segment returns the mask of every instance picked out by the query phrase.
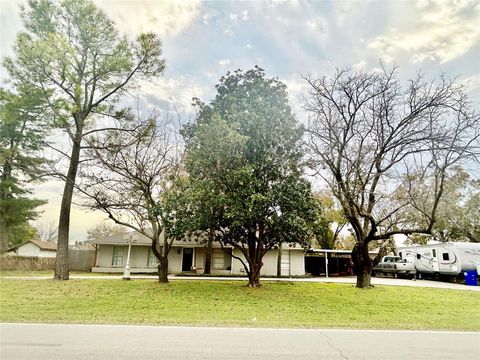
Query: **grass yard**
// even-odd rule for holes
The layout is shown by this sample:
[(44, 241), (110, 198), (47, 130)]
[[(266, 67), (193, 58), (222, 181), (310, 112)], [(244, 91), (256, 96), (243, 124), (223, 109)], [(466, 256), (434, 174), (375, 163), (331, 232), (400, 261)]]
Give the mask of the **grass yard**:
[(49, 280), (26, 280), (0, 279), (0, 322), (25, 322), (137, 324), (267, 327), (415, 329), (480, 330), (480, 293), (466, 291), (388, 286), (361, 291), (348, 284), (330, 284), (291, 282), (264, 282), (264, 287), (257, 289), (246, 288), (244, 282), (232, 281), (210, 281), (176, 280), (166, 285), (161, 285), (152, 280), (71, 280), (64, 282)]
[[(47, 276), (51, 276), (53, 279), (54, 271), (52, 270), (44, 270), (36, 271), (28, 270), (30, 271), (12, 270), (6, 271), (0, 271), (0, 277), (12, 277), (10, 276), (19, 277), (30, 277)], [(86, 275), (90, 276), (103, 275), (110, 275), (103, 273), (96, 273), (81, 271), (70, 271), (70, 275)], [(115, 275), (122, 275), (121, 273)]]

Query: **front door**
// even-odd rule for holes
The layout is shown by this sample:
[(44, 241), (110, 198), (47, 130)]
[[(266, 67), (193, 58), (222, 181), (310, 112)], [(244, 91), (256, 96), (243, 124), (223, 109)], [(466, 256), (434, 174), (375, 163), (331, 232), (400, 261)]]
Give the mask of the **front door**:
[(182, 271), (191, 271), (192, 266), (193, 262), (193, 249), (191, 248), (184, 248), (183, 251), (182, 267)]

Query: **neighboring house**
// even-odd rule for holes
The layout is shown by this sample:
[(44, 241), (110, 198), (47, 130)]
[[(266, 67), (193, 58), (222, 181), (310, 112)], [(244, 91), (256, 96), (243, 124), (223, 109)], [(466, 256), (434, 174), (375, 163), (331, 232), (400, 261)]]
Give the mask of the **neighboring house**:
[(56, 257), (57, 243), (49, 241), (33, 240), (28, 241), (23, 243), (15, 246), (11, 248), (7, 251), (7, 255), (23, 256), (38, 257)]
[[(90, 241), (96, 248), (95, 266), (92, 268), (92, 272), (123, 272), (127, 261), (129, 244), (131, 241), (130, 259), (129, 264), (131, 273), (148, 273), (157, 271), (157, 260), (151, 250), (151, 240), (138, 233), (132, 233), (125, 235), (114, 235)], [(205, 245), (194, 241), (175, 241), (169, 253), (169, 273), (177, 274), (184, 272), (190, 272), (203, 273), (205, 260)], [(244, 258), (238, 250), (230, 248), (222, 249), (217, 242), (213, 247), (211, 275), (245, 275), (245, 271), (241, 262), (230, 255)], [(284, 246), (282, 250), (281, 268), (282, 276), (305, 275), (304, 254), (304, 249), (300, 247), (292, 247)], [(270, 250), (263, 259), (262, 275), (276, 275), (278, 250)]]

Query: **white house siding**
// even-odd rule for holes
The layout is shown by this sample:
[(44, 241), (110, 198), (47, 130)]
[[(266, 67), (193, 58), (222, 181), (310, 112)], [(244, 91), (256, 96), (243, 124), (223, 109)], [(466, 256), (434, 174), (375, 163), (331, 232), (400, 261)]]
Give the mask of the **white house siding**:
[(261, 275), (271, 275), (276, 276), (277, 272), (277, 268), (278, 250), (273, 250), (275, 251), (271, 251), (267, 252), (263, 258), (263, 265), (261, 269)]
[[(136, 267), (145, 268), (147, 268), (148, 252), (149, 247), (147, 246), (131, 246), (130, 264), (135, 264)], [(128, 246), (126, 247), (125, 256), (124, 258), (126, 262), (126, 255), (128, 250)], [(156, 269), (158, 268), (154, 267), (156, 271)]]
[(203, 272), (205, 263), (205, 251), (203, 247), (200, 247), (195, 249), (195, 258), (194, 265), (196, 268), (197, 272)]
[(29, 242), (20, 246), (16, 249), (10, 252), (9, 255), (23, 256), (40, 257), (47, 257), (52, 258), (56, 257), (56, 251), (52, 250), (43, 250), (41, 249), (36, 245), (30, 242)]
[(303, 249), (299, 250), (295, 249), (296, 250), (290, 250), (290, 275), (293, 276), (300, 276), (305, 275), (305, 258)]
[(98, 245), (97, 252), (97, 256), (96, 267), (103, 268), (111, 268), (112, 266), (113, 245)]
[(172, 247), (169, 254), (168, 259), (169, 260), (168, 269), (169, 273), (180, 273), (182, 270), (182, 257), (183, 251), (181, 247)]
[(26, 243), (26, 244), (19, 246), (17, 250), (17, 255), (20, 256), (33, 256), (37, 257), (40, 255), (40, 251), (39, 247), (31, 243)]
[[(290, 273), (287, 275), (294, 276), (298, 276), (305, 275), (304, 258), (304, 249), (290, 249), (288, 250), (283, 250), (285, 254), (289, 253), (290, 263)], [(261, 275), (270, 276), (276, 276), (277, 272), (277, 268), (278, 250), (272, 250), (265, 255), (263, 259), (263, 264), (261, 271)], [(245, 274), (244, 268), (241, 262), (236, 259), (232, 259), (232, 274)], [(233, 253), (234, 255), (238, 256), (244, 260), (244, 256), (239, 252), (241, 251), (235, 249)]]
[[(123, 246), (124, 250), (123, 262), (121, 266), (112, 267), (113, 245), (107, 245), (99, 244), (97, 247), (97, 258), (96, 267), (92, 268), (92, 272), (122, 272), (126, 264), (128, 246)], [(148, 250), (148, 246), (133, 245), (131, 249), (130, 262), (131, 272), (157, 272), (156, 266), (147, 267)], [(283, 256), (288, 256), (289, 262), (289, 269), (285, 269), (284, 263), (283, 275), (288, 275), (297, 276), (305, 274), (304, 265), (304, 253), (303, 249), (287, 249), (283, 251)], [(246, 275), (242, 263), (238, 260), (234, 258), (230, 258), (229, 254), (224, 254), (224, 261), (225, 269), (216, 269), (212, 261), (212, 275), (219, 274), (226, 275), (230, 274), (241, 275)], [(169, 256), (169, 265), (168, 269), (169, 273), (176, 274), (182, 272), (182, 268), (183, 248), (190, 248), (193, 246), (173, 246), (170, 251)], [(261, 270), (261, 275), (276, 276), (277, 270), (277, 251), (274, 250), (267, 253), (262, 260), (264, 264)], [(204, 256), (205, 252), (203, 247), (195, 247), (194, 251), (193, 266), (196, 267), (198, 273), (203, 273), (204, 267)], [(233, 254), (242, 258), (244, 257), (238, 250), (234, 249)], [(217, 258), (219, 264), (220, 262), (221, 258)], [(220, 249), (214, 249), (215, 252)]]
[(37, 256), (42, 257), (55, 258), (56, 256), (56, 251), (41, 250), (40, 248), (39, 253), (39, 255)]

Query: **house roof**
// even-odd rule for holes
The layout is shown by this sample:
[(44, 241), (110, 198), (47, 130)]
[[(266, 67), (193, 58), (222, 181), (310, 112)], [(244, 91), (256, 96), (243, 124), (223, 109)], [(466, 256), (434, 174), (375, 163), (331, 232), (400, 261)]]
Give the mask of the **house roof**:
[(41, 249), (41, 250), (52, 251), (56, 251), (57, 249), (57, 245), (55, 242), (49, 241), (44, 241), (33, 239), (32, 239), (12, 247), (7, 251), (10, 251), (16, 249), (20, 247), (29, 243), (31, 243), (35, 245)]
[(131, 232), (126, 234), (116, 234), (100, 238), (86, 241), (88, 242), (86, 243), (93, 244), (118, 245), (128, 245), (131, 236), (132, 245), (151, 245), (151, 240), (147, 237), (137, 232)]
[[(352, 252), (352, 250), (345, 250), (327, 249), (310, 249), (305, 252), (307, 253), (312, 253), (310, 254), (319, 253), (326, 253), (345, 254), (351, 254)], [(377, 254), (378, 252), (378, 250), (373, 250), (375, 251), (369, 251), (370, 254)]]
[[(109, 245), (128, 245), (131, 237), (132, 245), (143, 246), (151, 246), (152, 240), (144, 235), (134, 231), (125, 234), (116, 234), (105, 237), (100, 238), (86, 241), (86, 243), (92, 244)], [(202, 247), (206, 245), (200, 241), (196, 241), (193, 239), (183, 239), (181, 240), (175, 240), (172, 246)], [(289, 244), (284, 244), (283, 249), (286, 250), (303, 250), (302, 246), (298, 246)], [(218, 242), (214, 242), (213, 247), (216, 248), (221, 248), (220, 244)], [(160, 243), (163, 243), (163, 239), (164, 233), (160, 234)], [(225, 246), (229, 248), (232, 246)]]
[(30, 242), (37, 246), (42, 250), (46, 250), (55, 251), (57, 250), (57, 243), (50, 241), (32, 240)]

